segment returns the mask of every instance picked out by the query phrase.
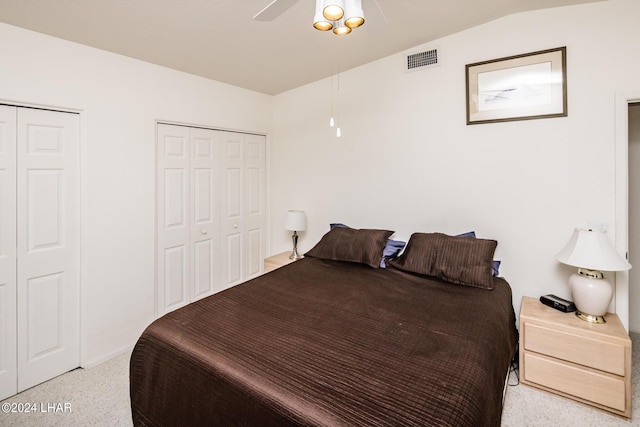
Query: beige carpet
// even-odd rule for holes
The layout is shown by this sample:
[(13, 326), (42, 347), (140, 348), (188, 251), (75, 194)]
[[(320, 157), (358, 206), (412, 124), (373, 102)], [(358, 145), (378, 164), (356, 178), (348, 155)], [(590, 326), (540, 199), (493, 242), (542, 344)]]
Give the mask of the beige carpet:
[[(0, 412), (0, 426), (62, 426), (66, 427), (83, 426), (132, 426), (128, 385), (128, 370), (129, 354), (124, 354), (91, 369), (77, 369), (19, 394), (2, 402), (12, 404), (28, 406), (36, 412), (22, 413), (8, 413)], [(522, 385), (508, 387), (501, 426), (513, 427), (534, 426), (538, 427), (557, 426), (640, 426), (640, 349), (637, 348), (640, 343), (640, 334), (632, 333), (633, 347), (633, 419), (629, 421), (576, 402)], [(518, 382), (513, 374), (510, 379), (511, 384)]]

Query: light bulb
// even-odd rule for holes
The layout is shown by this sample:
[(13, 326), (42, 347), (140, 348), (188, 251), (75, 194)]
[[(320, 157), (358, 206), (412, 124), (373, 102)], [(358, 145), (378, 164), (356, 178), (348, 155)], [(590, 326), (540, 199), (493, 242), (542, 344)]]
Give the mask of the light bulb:
[(336, 135), (339, 139), (341, 136), (341, 130), (339, 126), (337, 129)]
[(330, 127), (334, 127), (334, 119), (335, 118), (331, 117), (329, 123)]

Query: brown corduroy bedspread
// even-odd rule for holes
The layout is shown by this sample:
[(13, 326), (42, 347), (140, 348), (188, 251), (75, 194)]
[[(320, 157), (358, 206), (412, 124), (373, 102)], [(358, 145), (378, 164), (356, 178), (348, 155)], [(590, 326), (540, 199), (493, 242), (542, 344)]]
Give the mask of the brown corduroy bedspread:
[(506, 281), (496, 278), (493, 291), (442, 282), (392, 269), (374, 269), (361, 264), (329, 261), (309, 257), (164, 315), (147, 328), (136, 345), (130, 361), (130, 389), (133, 421), (136, 426), (469, 426), (500, 426), (504, 380), (517, 342), (511, 290)]

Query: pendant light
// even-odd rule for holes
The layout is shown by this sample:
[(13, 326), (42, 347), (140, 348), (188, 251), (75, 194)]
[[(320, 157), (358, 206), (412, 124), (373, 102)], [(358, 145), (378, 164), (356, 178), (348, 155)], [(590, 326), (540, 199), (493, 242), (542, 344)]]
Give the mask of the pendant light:
[(318, 30), (322, 31), (326, 31), (331, 30), (333, 26), (332, 22), (326, 19), (323, 14), (323, 0), (316, 0), (316, 9), (314, 17), (314, 22), (313, 26)]
[(336, 24), (333, 29), (333, 33), (337, 35), (344, 35), (349, 34), (352, 30), (351, 28), (345, 25), (345, 21), (341, 18)]
[(356, 28), (360, 26), (364, 23), (364, 14), (361, 3), (361, 0), (345, 0), (345, 8), (344, 23), (346, 27), (352, 28)]
[(329, 126), (333, 128), (335, 124), (334, 115), (334, 75), (332, 70), (332, 73), (330, 81), (330, 115)]
[(332, 73), (331, 80), (331, 114), (329, 122), (330, 127), (336, 127), (336, 137), (341, 138), (340, 117), (340, 97), (341, 93), (340, 88), (340, 78), (339, 65), (338, 67), (337, 76), (336, 74), (337, 87), (334, 92), (334, 76)]
[(316, 0), (316, 6), (313, 25), (317, 30), (324, 31), (332, 30), (335, 35), (345, 35), (351, 33), (352, 29), (362, 26), (365, 21), (361, 0)]

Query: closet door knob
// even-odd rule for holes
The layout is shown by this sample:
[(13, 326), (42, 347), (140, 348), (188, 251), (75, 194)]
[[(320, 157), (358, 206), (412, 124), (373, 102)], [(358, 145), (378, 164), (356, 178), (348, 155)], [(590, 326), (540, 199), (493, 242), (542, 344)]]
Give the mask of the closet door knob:
[(204, 229), (200, 232), (204, 235), (205, 235), (209, 232), (205, 229)]
[(236, 225), (235, 223), (233, 226), (234, 229), (237, 229), (238, 227), (237, 223)]

